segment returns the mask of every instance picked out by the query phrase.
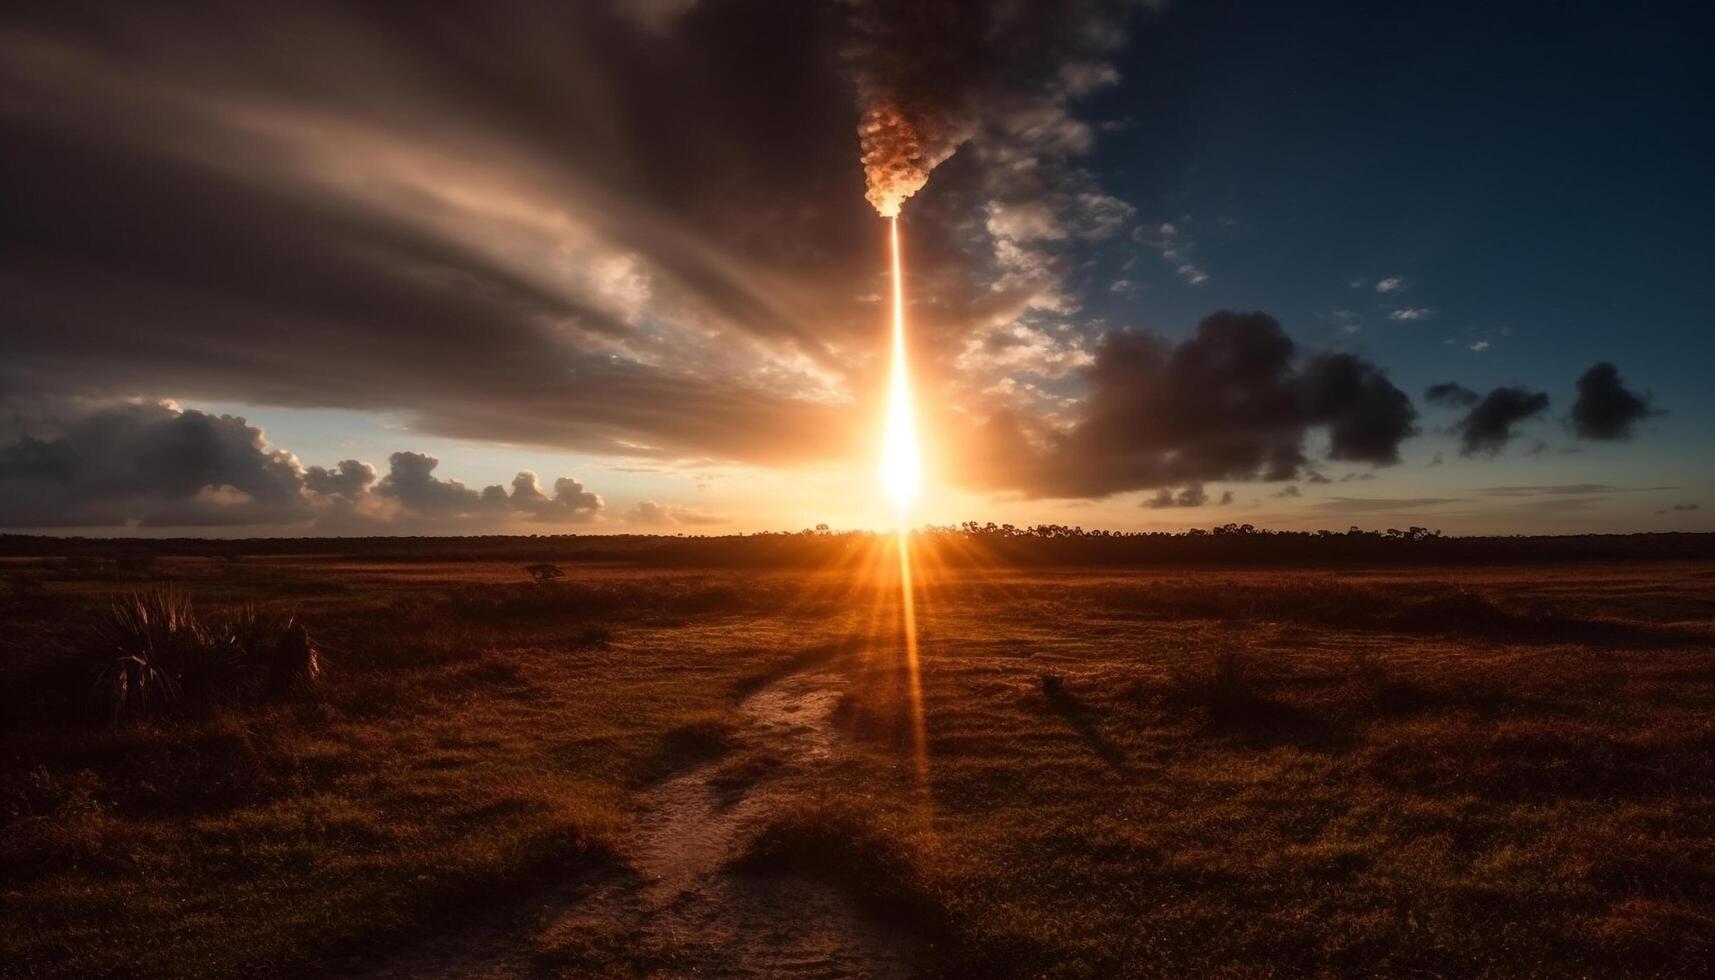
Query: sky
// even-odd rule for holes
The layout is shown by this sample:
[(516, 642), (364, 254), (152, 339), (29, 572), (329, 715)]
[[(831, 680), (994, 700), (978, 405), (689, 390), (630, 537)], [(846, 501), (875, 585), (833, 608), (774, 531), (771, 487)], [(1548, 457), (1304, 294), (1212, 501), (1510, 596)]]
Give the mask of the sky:
[(126, 3), (12, 4), (0, 16), (0, 159), (10, 198), (0, 250), (0, 529), (81, 534), (714, 533), (889, 526), (877, 472), (888, 361), (887, 227), (871, 201), (900, 200), (912, 376), (928, 481), (911, 519), (1171, 530), (1236, 522), (1274, 528), (1430, 527), (1454, 534), (1715, 530), (1714, 318), (1715, 12), (1681, 3), (911, 2), (906, 0), (520, 0), (445, 8), (371, 3), (144, 8)]

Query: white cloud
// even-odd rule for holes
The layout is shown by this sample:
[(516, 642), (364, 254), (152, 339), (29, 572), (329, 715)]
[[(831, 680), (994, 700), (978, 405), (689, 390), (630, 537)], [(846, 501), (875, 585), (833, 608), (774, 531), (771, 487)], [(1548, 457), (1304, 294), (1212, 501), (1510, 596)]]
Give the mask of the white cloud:
[(1188, 254), (1195, 250), (1195, 244), (1184, 236), (1179, 225), (1169, 222), (1163, 222), (1153, 228), (1140, 227), (1133, 231), (1133, 239), (1158, 251), (1161, 256), (1188, 285), (1199, 286), (1210, 280), (1209, 274), (1189, 259)]
[(1481, 352), (1489, 349), (1491, 345), (1489, 341), (1485, 340), (1479, 340), (1469, 345), (1469, 349), (1475, 352)]
[(1025, 202), (990, 202), (987, 206), (986, 228), (995, 239), (1016, 242), (1065, 239), (1066, 233), (1053, 209), (1045, 202), (1039, 199)]
[(1075, 370), (1093, 364), (1093, 357), (1085, 347), (1082, 336), (1077, 334), (1055, 335), (1037, 326), (1015, 320), (968, 337), (956, 363), (961, 371), (983, 376), (1021, 372), (1049, 378), (1060, 378)]
[(1406, 287), (1406, 281), (1401, 277), (1394, 276), (1382, 279), (1375, 284), (1374, 288), (1377, 293), (1390, 293), (1402, 290)]
[(1111, 237), (1134, 215), (1135, 209), (1124, 201), (1099, 191), (1089, 190), (1074, 195), (1071, 204), (1075, 219), (1074, 230), (1080, 237), (1095, 240)]
[(1396, 321), (1419, 321), (1429, 319), (1432, 315), (1432, 310), (1425, 308), (1402, 308), (1393, 310), (1389, 314), (1389, 319)]
[(1176, 272), (1184, 278), (1191, 285), (1200, 285), (1208, 281), (1209, 275), (1191, 263), (1183, 263), (1176, 268)]

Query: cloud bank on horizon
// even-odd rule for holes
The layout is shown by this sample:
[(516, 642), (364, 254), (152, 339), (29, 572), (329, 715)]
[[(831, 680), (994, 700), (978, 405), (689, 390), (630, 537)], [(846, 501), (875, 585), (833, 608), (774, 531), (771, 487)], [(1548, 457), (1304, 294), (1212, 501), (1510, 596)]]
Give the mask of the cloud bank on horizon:
[(295, 524), (323, 531), (358, 532), (388, 530), (482, 528), (498, 522), (518, 521), (585, 525), (603, 515), (604, 500), (574, 479), (561, 476), (547, 494), (533, 471), (518, 472), (509, 490), (497, 484), (479, 490), (433, 475), (440, 461), (423, 453), (393, 452), (385, 477), (367, 462), (347, 458), (332, 468), (305, 466), (290, 452), (268, 446), (262, 432), (238, 417), (181, 409), (169, 404), (145, 402), (103, 406), (69, 421), (49, 440), (26, 436), (0, 448), (0, 513), (10, 527), (208, 527)]
[[(546, 488), (533, 472), (481, 490), (435, 476), (437, 460), (403, 447), (386, 461), (298, 459), (243, 419), (178, 409), (171, 399), (398, 413), (425, 434), (660, 462), (790, 468), (852, 459), (864, 451), (881, 386), (876, 219), (908, 198), (914, 329), (932, 427), (968, 432), (947, 472), (969, 489), (1042, 498), (1095, 498), (1141, 490), (1152, 507), (1202, 506), (1211, 481), (1315, 482), (1319, 461), (1388, 468), (1424, 429), (1419, 409), (1379, 362), (1353, 352), (1303, 348), (1266, 312), (1212, 312), (1183, 342), (1085, 315), (1081, 268), (1103, 243), (1161, 238), (1189, 284), (1205, 281), (1179, 228), (1138, 218), (1086, 163), (1104, 128), (1081, 107), (1120, 80), (1113, 58), (1156, 14), (1135, 1), (760, 4), (685, 0), (559, 4), (527, 1), (394, 19), (333, 2), (250, 8), (221, 18), (175, 19), (129, 5), (49, 5), (0, 13), (0, 169), (14, 192), (0, 277), (0, 527), (294, 525), (321, 529), (707, 524), (707, 514), (651, 500), (610, 515), (598, 490), (565, 476)], [(1510, 387), (1426, 395), (1468, 413), (1450, 426), (1467, 455), (1496, 454), (1548, 406), (1548, 394)], [(1581, 439), (1624, 440), (1658, 410), (1603, 362), (1580, 378), (1570, 424)], [(1395, 294), (1409, 283), (1392, 275), (1372, 291)]]

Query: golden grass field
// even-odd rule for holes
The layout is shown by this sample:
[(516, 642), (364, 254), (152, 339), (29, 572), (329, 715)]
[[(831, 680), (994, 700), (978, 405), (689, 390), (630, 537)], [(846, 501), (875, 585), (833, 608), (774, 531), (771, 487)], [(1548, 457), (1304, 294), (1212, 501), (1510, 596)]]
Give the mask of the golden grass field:
[[(903, 642), (897, 566), (882, 552), (818, 570), (668, 569), (573, 563), (559, 584), (531, 584), (515, 562), (371, 562), (331, 555), (249, 559), (168, 558), (127, 579), (17, 559), (39, 582), (0, 602), (0, 662), (7, 667), (0, 783), (0, 972), (8, 977), (507, 976), (1704, 976), (1715, 953), (1715, 565), (1671, 562), (1329, 570), (955, 568), (919, 555), (913, 593), (920, 666), (914, 679)], [(76, 696), (38, 680), (114, 594), (169, 583), (213, 617), (247, 602), (298, 615), (321, 647), (326, 678), (311, 696), (109, 727), (79, 716)]]

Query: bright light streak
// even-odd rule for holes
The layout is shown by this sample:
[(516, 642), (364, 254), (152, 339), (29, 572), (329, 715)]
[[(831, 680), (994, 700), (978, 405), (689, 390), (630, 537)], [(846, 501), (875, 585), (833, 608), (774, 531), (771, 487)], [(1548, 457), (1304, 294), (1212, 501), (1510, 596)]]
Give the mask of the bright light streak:
[(920, 655), (917, 628), (915, 595), (910, 548), (911, 535), (902, 522), (897, 538), (901, 592), (901, 626), (905, 649), (908, 689), (913, 733), (914, 765), (920, 786), (926, 785), (928, 774), (926, 733), (921, 682)]
[(892, 290), (892, 337), (891, 378), (888, 398), (881, 469), (881, 480), (885, 494), (895, 507), (900, 530), (907, 527), (910, 508), (922, 486), (922, 466), (915, 423), (910, 378), (906, 352), (904, 300), (898, 217), (890, 218)]
[(903, 280), (898, 215), (890, 216), (892, 301), (891, 369), (880, 471), (882, 489), (895, 508), (897, 520), (896, 544), (899, 566), (901, 627), (913, 731), (915, 765), (920, 787), (926, 787), (928, 770), (912, 563), (909, 511), (920, 491), (923, 479), (920, 449), (916, 429), (906, 343)]

